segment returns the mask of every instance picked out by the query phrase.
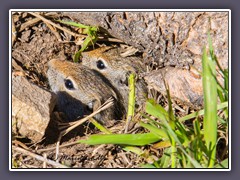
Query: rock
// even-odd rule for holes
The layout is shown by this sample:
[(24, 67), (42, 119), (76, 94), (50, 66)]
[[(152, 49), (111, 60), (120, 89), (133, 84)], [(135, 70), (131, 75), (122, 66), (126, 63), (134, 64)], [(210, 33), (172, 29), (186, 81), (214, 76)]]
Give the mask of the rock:
[(176, 99), (185, 104), (189, 105), (193, 107), (199, 107), (203, 105), (203, 96), (202, 79), (200, 75), (196, 74), (192, 71), (170, 67), (166, 67), (152, 72), (145, 76), (145, 80), (147, 83), (149, 88), (152, 88), (156, 90), (165, 95), (166, 95), (166, 90), (164, 81), (169, 86), (171, 99), (172, 98)]
[(12, 75), (12, 129), (13, 133), (16, 133), (28, 138), (35, 142), (40, 141), (43, 137), (50, 120), (50, 115), (55, 105), (56, 99), (55, 95), (29, 82), (25, 77)]

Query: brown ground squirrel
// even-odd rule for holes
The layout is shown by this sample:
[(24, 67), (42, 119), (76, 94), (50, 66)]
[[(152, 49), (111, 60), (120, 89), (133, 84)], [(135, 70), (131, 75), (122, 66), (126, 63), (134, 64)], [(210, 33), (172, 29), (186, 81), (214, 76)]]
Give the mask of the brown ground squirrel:
[(103, 77), (92, 70), (85, 66), (80, 64), (62, 60), (52, 59), (48, 64), (49, 68), (47, 72), (48, 79), (52, 90), (57, 94), (58, 100), (57, 104), (59, 111), (64, 112), (69, 120), (75, 120), (76, 118), (80, 118), (84, 115), (89, 114), (89, 109), (95, 109), (105, 102), (108, 98), (113, 97), (114, 99), (114, 106), (111, 107), (97, 115), (95, 118), (103, 122), (112, 119), (121, 119), (125, 112), (125, 108), (123, 106), (123, 101), (118, 92), (114, 90), (104, 77)]
[[(103, 47), (90, 51), (82, 53), (82, 64), (100, 73), (107, 78), (118, 91), (119, 91), (123, 98), (125, 107), (126, 108), (128, 101), (128, 74), (133, 73), (138, 74), (146, 71), (146, 68), (142, 62), (142, 59), (136, 56), (124, 57), (121, 56), (121, 48), (116, 48), (109, 46)], [(136, 82), (136, 104), (140, 106), (144, 103), (147, 96), (147, 87), (143, 79), (138, 79)]]

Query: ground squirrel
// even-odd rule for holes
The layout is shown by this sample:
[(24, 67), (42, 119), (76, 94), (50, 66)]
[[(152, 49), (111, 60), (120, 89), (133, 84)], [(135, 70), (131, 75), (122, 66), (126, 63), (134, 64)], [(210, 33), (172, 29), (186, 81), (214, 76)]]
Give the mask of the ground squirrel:
[[(123, 98), (125, 107), (126, 108), (128, 101), (128, 74), (133, 73), (138, 74), (146, 71), (146, 68), (142, 62), (142, 59), (136, 56), (124, 57), (121, 56), (121, 48), (116, 48), (109, 46), (103, 47), (90, 51), (82, 53), (82, 64), (100, 73), (107, 78), (118, 91), (119, 91)], [(147, 87), (143, 79), (138, 79), (136, 82), (136, 105), (142, 105), (145, 101), (147, 93)]]
[(49, 68), (47, 72), (48, 79), (52, 90), (57, 94), (58, 100), (57, 104), (60, 111), (65, 113), (69, 120), (74, 120), (83, 116), (84, 115), (89, 114), (89, 109), (93, 110), (98, 107), (105, 102), (108, 98), (113, 97), (114, 99), (114, 106), (111, 107), (97, 115), (96, 114), (96, 119), (103, 121), (111, 119), (120, 119), (125, 112), (125, 108), (123, 107), (123, 103), (120, 96), (117, 91), (114, 90), (104, 77), (103, 77), (87, 67), (78, 63), (73, 63), (68, 61), (62, 60), (52, 59), (48, 64)]

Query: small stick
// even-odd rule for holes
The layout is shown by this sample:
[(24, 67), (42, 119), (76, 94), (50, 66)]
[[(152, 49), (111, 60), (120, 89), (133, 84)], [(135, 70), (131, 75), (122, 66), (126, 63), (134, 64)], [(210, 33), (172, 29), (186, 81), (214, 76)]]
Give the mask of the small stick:
[[(29, 20), (21, 25), (19, 31), (17, 32), (20, 32), (24, 30), (28, 27), (30, 27), (34, 25), (40, 21), (42, 20), (39, 18), (34, 18), (30, 20)], [(54, 12), (48, 12), (50, 13), (46, 13), (45, 16), (52, 16), (52, 17), (56, 16), (56, 13)]]
[(32, 19), (24, 23), (20, 26), (19, 32), (23, 31), (24, 30), (28, 27), (33, 25), (39, 22), (40, 21), (42, 20), (38, 18), (33, 18), (35, 19)]
[(47, 154), (45, 153), (44, 152), (43, 157), (45, 160), (43, 163), (43, 168), (47, 168), (47, 163), (46, 162), (47, 158)]
[(124, 51), (126, 52), (119, 54), (123, 57), (125, 57), (133, 55), (138, 51), (137, 49), (133, 47), (131, 47), (127, 48), (127, 51)]
[[(52, 147), (51, 148), (41, 149), (37, 149), (39, 150), (35, 151), (39, 153), (49, 151), (56, 150), (56, 147)], [(77, 144), (80, 144), (77, 142), (78, 141), (69, 143), (59, 146), (59, 149), (62, 148), (70, 146)]]
[(32, 12), (27, 12), (30, 14), (40, 19), (45, 22), (50, 24), (55, 27), (61, 30), (66, 32), (75, 37), (80, 37), (83, 36), (72, 32), (71, 31), (60, 26), (47, 19), (36, 13)]
[(104, 37), (100, 36), (99, 38), (98, 36), (98, 41), (107, 41), (111, 42), (124, 43), (122, 40), (116, 38), (112, 38)]
[(24, 154), (32, 157), (36, 159), (47, 163), (56, 167), (61, 168), (70, 168), (54, 161), (47, 159), (45, 159), (45, 158), (41, 156), (28, 151), (22, 148), (14, 146), (12, 146), (13, 148), (13, 150), (17, 151)]
[(25, 149), (29, 150), (29, 149), (26, 145), (21, 142), (17, 140), (13, 140), (12, 143), (14, 143), (16, 145), (20, 146)]

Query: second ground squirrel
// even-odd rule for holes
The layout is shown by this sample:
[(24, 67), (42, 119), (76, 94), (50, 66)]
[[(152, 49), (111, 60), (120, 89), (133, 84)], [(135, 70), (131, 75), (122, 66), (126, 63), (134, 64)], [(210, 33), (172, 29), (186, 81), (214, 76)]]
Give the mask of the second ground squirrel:
[[(82, 64), (98, 72), (108, 79), (115, 88), (119, 91), (123, 98), (124, 102), (125, 108), (127, 108), (128, 102), (128, 94), (129, 90), (128, 85), (128, 75), (131, 73), (138, 74), (146, 71), (146, 68), (142, 62), (142, 59), (136, 56), (124, 57), (121, 56), (121, 48), (116, 48), (109, 46), (103, 47), (87, 52), (82, 53)], [(145, 101), (147, 93), (147, 87), (143, 79), (137, 79), (135, 86), (136, 88), (136, 105), (141, 106)]]

